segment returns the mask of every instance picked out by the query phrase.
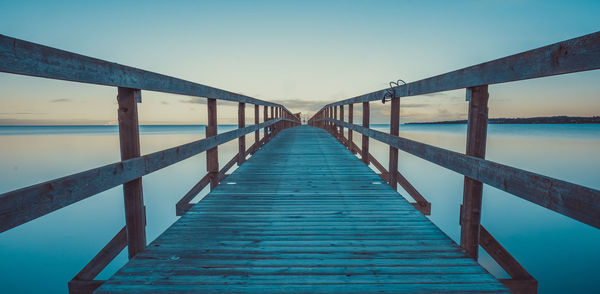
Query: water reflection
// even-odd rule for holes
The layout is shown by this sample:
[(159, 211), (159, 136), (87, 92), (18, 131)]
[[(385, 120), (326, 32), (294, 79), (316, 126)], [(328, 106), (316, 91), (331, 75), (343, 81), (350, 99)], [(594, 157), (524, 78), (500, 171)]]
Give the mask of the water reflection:
[[(9, 231), (0, 234), (0, 262), (1, 287), (6, 293), (66, 292), (66, 284), (118, 231), (124, 224), (122, 189), (116, 187)], [(487, 228), (525, 267), (540, 283), (540, 293), (599, 293), (600, 289), (595, 280), (597, 276), (594, 266), (600, 263), (600, 253), (597, 249), (600, 239), (600, 231), (485, 185), (482, 222)], [(114, 162), (119, 161), (119, 145), (116, 127), (0, 127), (0, 193)], [(600, 157), (597, 153), (600, 148), (600, 125), (489, 125), (487, 159), (595, 188), (600, 190)], [(455, 241), (459, 239), (458, 213), (462, 197), (462, 176), (408, 154), (400, 152), (400, 171), (432, 204), (431, 220)], [(177, 219), (175, 215), (175, 204), (205, 173), (205, 156), (201, 154), (144, 177), (143, 182), (148, 224), (147, 230), (148, 240), (153, 240)], [(199, 139), (204, 136), (204, 126), (154, 126), (141, 129), (142, 153), (146, 154)], [(466, 127), (462, 125), (413, 125), (401, 127), (401, 136), (464, 153)], [(219, 159), (221, 165), (230, 160), (237, 151), (236, 140), (220, 146)], [(388, 161), (388, 146), (371, 140), (371, 153), (386, 166)], [(100, 275), (99, 279), (107, 278), (127, 261), (125, 251)], [(498, 277), (505, 275), (484, 253), (479, 261)], [(231, 130), (235, 126), (219, 126), (219, 132)], [(389, 131), (387, 125), (375, 125), (381, 131)], [(248, 135), (247, 146), (253, 143), (253, 135)], [(355, 142), (360, 146), (360, 135), (354, 134)], [(30, 276), (37, 276), (35, 284), (31, 282)]]

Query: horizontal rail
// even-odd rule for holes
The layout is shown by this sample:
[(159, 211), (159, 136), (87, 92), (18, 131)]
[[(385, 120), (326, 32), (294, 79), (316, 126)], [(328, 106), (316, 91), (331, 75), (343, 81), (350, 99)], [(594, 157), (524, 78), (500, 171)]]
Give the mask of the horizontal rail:
[(5, 193), (0, 195), (0, 233), (32, 220), (101, 192), (143, 176), (235, 139), (259, 129), (270, 126), (280, 121), (289, 121), (283, 118), (277, 118), (265, 122), (234, 130), (182, 145), (142, 156), (107, 165), (64, 177)]
[[(591, 70), (600, 69), (600, 31), (590, 34), (495, 60), (468, 67), (395, 87), (396, 97), (403, 97), (420, 95), (484, 85), (495, 84), (544, 77)], [(325, 105), (323, 108), (334, 106), (381, 100), (388, 89), (385, 89)]]
[(293, 117), (292, 113), (280, 104), (269, 102), (216, 88), (152, 72), (70, 52), (6, 36), (0, 34), (0, 72), (4, 72), (23, 75), (101, 85), (122, 87), (168, 93), (210, 98), (269, 106), (282, 107)]
[(461, 174), (539, 205), (594, 227), (600, 228), (600, 191), (516, 168), (504, 165), (483, 159), (465, 155), (441, 148), (374, 130), (360, 126), (328, 118), (324, 118), (320, 120), (329, 121), (360, 133), (391, 146)]

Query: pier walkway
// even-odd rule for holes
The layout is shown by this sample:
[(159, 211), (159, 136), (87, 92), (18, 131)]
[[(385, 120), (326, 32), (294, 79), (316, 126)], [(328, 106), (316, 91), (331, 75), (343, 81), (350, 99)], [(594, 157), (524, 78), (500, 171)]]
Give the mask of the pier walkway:
[(344, 292), (362, 293), (366, 292), (499, 293), (509, 292), (504, 287), (408, 202), (326, 131), (307, 125), (282, 131), (167, 230), (99, 288), (95, 293), (180, 292), (250, 292), (254, 293), (283, 292), (329, 293)]
[[(0, 35), (0, 73), (5, 73), (111, 87), (116, 91), (105, 103), (117, 103), (116, 116), (119, 127), (120, 160), (0, 194), (0, 234), (118, 186), (123, 187), (124, 213), (123, 227), (101, 248), (88, 262), (68, 283), (69, 294), (109, 293), (270, 292), (339, 293), (403, 292), (424, 293), (496, 293), (537, 294), (538, 280), (517, 260), (524, 256), (514, 256), (481, 223), (484, 184), (600, 230), (600, 190), (486, 159), (487, 132), (490, 96), (489, 87), (499, 84), (600, 69), (600, 31), (408, 83), (401, 80), (389, 83), (390, 87), (326, 104), (308, 117), (281, 104), (141, 69)], [(428, 95), (461, 89), (465, 92), (467, 120), (466, 151), (461, 153), (402, 137), (399, 133), (401, 98), (420, 99)], [(206, 116), (199, 115), (197, 124), (206, 122), (205, 136), (195, 141), (147, 154), (141, 154), (138, 107), (145, 92), (182, 95), (206, 102)], [(464, 176), (463, 192), (458, 221), (460, 225), (460, 247), (424, 216), (431, 214), (431, 204), (398, 170), (400, 151)], [(192, 157), (206, 155), (206, 172), (175, 205), (175, 213), (182, 217), (149, 245), (146, 235), (146, 218), (142, 180), (147, 175)], [(237, 128), (218, 134), (217, 103), (237, 103)], [(478, 264), (480, 247), (503, 269), (509, 278), (497, 280)], [(125, 249), (130, 261), (107, 281), (96, 278)], [(226, 163), (219, 163), (219, 145), (237, 140), (238, 152)], [(381, 162), (369, 151), (370, 141), (377, 141), (389, 147), (387, 162)], [(389, 119), (389, 132), (370, 128), (371, 118), (378, 122)], [(206, 188), (211, 192), (196, 205), (190, 202)], [(405, 191), (410, 203), (395, 191), (399, 185)], [(528, 260), (552, 260), (552, 256), (537, 256)], [(578, 248), (574, 246), (563, 249), (568, 253)], [(239, 169), (227, 174), (236, 164)], [(88, 234), (98, 229), (90, 226)]]

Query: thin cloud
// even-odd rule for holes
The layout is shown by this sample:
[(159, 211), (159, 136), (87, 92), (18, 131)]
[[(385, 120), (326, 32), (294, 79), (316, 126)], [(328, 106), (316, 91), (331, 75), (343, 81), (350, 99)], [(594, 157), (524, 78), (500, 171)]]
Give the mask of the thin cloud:
[(49, 101), (52, 103), (70, 102), (72, 100), (70, 99), (60, 98), (62, 99), (57, 99)]

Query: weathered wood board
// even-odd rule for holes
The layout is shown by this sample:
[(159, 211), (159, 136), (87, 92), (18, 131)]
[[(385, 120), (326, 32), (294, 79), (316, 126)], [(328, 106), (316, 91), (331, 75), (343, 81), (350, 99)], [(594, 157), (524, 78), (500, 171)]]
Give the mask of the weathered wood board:
[(487, 272), (425, 217), (326, 131), (308, 126), (301, 126), (282, 131), (167, 230), (98, 289), (95, 293), (187, 293), (191, 292), (214, 293), (228, 292), (261, 293), (364, 293), (368, 292), (417, 293), (510, 293), (503, 285)]

